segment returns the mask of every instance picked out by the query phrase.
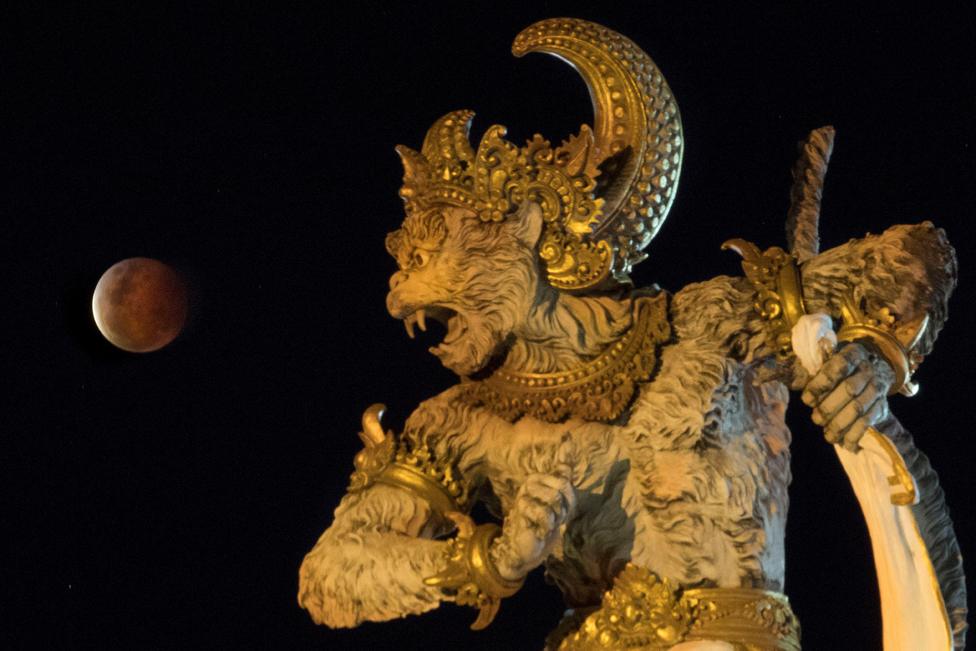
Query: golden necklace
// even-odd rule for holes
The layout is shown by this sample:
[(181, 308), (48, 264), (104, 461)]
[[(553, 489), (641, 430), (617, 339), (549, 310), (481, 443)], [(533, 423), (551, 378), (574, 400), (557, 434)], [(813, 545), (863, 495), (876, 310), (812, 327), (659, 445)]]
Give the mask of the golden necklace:
[(526, 415), (548, 422), (558, 422), (572, 416), (586, 420), (609, 422), (619, 417), (634, 398), (638, 384), (649, 381), (656, 370), (659, 347), (672, 337), (667, 310), (667, 296), (664, 291), (653, 296), (639, 297), (634, 300), (634, 324), (621, 338), (598, 355), (575, 369), (551, 373), (528, 373), (501, 368), (483, 380), (465, 382), (461, 386), (461, 397), (470, 404), (486, 407), (511, 422)]

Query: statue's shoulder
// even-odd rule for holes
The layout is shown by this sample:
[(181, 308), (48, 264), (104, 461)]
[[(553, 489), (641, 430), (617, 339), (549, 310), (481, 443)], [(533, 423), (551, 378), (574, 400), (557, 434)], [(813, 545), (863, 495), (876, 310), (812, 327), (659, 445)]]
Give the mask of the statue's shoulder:
[(440, 429), (454, 419), (468, 419), (478, 414), (481, 410), (463, 399), (462, 390), (463, 383), (460, 382), (451, 386), (440, 393), (422, 401), (406, 420), (406, 429), (423, 428), (428, 429), (432, 427), (436, 429)]
[(722, 275), (700, 282), (688, 284), (672, 295), (669, 310), (674, 337), (677, 342), (706, 338), (723, 345), (731, 343), (740, 335), (750, 335), (760, 327), (754, 308), (755, 291), (751, 283), (745, 278)]
[(462, 384), (459, 383), (420, 403), (406, 420), (403, 436), (414, 443), (423, 443), (437, 449), (450, 450), (466, 447), (466, 439), (478, 432), (477, 422), (489, 418), (490, 414), (484, 409), (465, 400), (462, 394)]

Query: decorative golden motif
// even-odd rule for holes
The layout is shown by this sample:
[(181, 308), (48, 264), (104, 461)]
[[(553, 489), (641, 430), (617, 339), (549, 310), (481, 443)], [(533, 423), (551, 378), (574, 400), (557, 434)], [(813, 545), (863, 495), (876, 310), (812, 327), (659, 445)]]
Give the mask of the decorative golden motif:
[(479, 609), (479, 615), (471, 627), (474, 631), (484, 629), (493, 621), (499, 609), (501, 599), (515, 594), (524, 583), (524, 578), (516, 581), (507, 580), (499, 574), (490, 557), (490, 545), (501, 533), (501, 527), (492, 523), (475, 526), (470, 517), (460, 512), (448, 512), (447, 516), (458, 525), (458, 535), (447, 543), (447, 567), (437, 575), (424, 579), (425, 584), (438, 587), (452, 596), (458, 605), (469, 605)]
[(578, 291), (627, 280), (629, 269), (645, 257), (641, 252), (660, 227), (673, 201), (679, 173), (683, 146), (678, 108), (659, 70), (641, 49), (623, 36), (599, 25), (576, 19), (558, 19), (538, 22), (519, 34), (512, 48), (516, 57), (531, 52), (549, 52), (568, 62), (582, 74), (594, 101), (595, 131), (583, 124), (579, 133), (555, 148), (537, 133), (522, 149), (504, 139), (506, 128), (495, 124), (484, 133), (476, 152), (470, 146), (469, 133), (473, 111), (456, 110), (440, 118), (428, 131), (420, 153), (401, 145), (396, 148), (404, 167), (404, 183), (400, 192), (408, 213), (425, 211), (442, 204), (470, 208), (485, 222), (497, 222), (514, 215), (526, 200), (541, 205), (545, 226), (538, 248), (552, 286), (568, 291)]
[(386, 407), (381, 404), (373, 404), (363, 414), (363, 430), (360, 435), (365, 447), (354, 458), (355, 469), (350, 479), (349, 492), (359, 492), (378, 482), (407, 490), (425, 499), (433, 510), (443, 515), (451, 512), (464, 510), (469, 506), (470, 496), (467, 488), (451, 464), (438, 461), (426, 443), (411, 445), (405, 441), (396, 442), (392, 431), (383, 432), (379, 422)]
[(629, 563), (615, 580), (613, 588), (605, 593), (600, 608), (588, 616), (576, 632), (563, 639), (558, 651), (602, 651), (606, 649), (635, 649), (650, 651), (669, 649), (680, 642), (714, 640), (730, 642), (737, 651), (799, 651), (799, 624), (784, 595), (766, 590), (742, 588), (702, 588), (682, 590), (645, 568)]
[(354, 465), (355, 469), (350, 479), (349, 492), (358, 492), (373, 484), (379, 475), (389, 466), (396, 452), (396, 444), (392, 431), (384, 433), (380, 421), (386, 408), (384, 404), (373, 404), (364, 411), (362, 418), (362, 429), (358, 434), (365, 447), (354, 456)]
[(610, 274), (613, 252), (605, 242), (589, 243), (581, 239), (597, 223), (604, 200), (594, 197), (596, 182), (584, 173), (579, 164), (571, 165), (576, 152), (555, 150), (538, 134), (521, 149), (504, 139), (506, 128), (496, 124), (486, 131), (476, 152), (471, 149), (468, 139), (473, 111), (453, 111), (439, 119), (429, 130), (420, 154), (403, 146), (397, 147), (405, 168), (404, 184), (400, 192), (409, 213), (427, 210), (439, 203), (473, 209), (484, 222), (498, 222), (515, 213), (526, 199), (539, 203), (546, 230), (539, 250), (548, 268), (550, 282), (561, 289), (576, 289), (600, 282)]
[(510, 422), (526, 415), (548, 422), (558, 422), (572, 416), (592, 421), (611, 421), (618, 418), (634, 397), (639, 383), (649, 381), (656, 368), (659, 347), (670, 339), (671, 330), (667, 312), (667, 295), (662, 292), (654, 296), (634, 299), (634, 324), (617, 342), (609, 346), (597, 357), (573, 370), (553, 373), (529, 373), (513, 371), (503, 366), (485, 380), (464, 382), (461, 386), (461, 398), (472, 404), (485, 406)]
[(753, 243), (740, 239), (733, 239), (723, 243), (722, 250), (732, 249), (742, 257), (742, 267), (746, 276), (753, 284), (757, 293), (754, 307), (766, 326), (779, 358), (786, 359), (793, 355), (791, 336), (793, 328), (806, 311), (803, 301), (801, 281), (794, 257), (779, 247), (772, 247), (763, 252)]
[(641, 252), (656, 234), (668, 214), (676, 193), (683, 151), (683, 140), (679, 110), (671, 92), (659, 69), (643, 50), (627, 37), (600, 25), (579, 19), (557, 18), (540, 21), (524, 29), (515, 39), (511, 50), (518, 58), (530, 52), (542, 52), (554, 55), (572, 65), (584, 79), (592, 100), (594, 116), (590, 169), (599, 168), (601, 172), (600, 196), (606, 201), (600, 222), (593, 230), (591, 241), (605, 240), (614, 250), (614, 273), (618, 280), (626, 280), (631, 267), (647, 257)]

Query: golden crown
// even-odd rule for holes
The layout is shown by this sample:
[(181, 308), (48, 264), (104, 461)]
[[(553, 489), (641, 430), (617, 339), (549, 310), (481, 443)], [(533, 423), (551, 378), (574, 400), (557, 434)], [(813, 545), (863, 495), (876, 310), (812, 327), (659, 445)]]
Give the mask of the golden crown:
[(538, 251), (546, 266), (549, 283), (563, 290), (582, 290), (628, 281), (629, 268), (646, 257), (642, 252), (663, 223), (673, 201), (679, 173), (683, 146), (678, 108), (661, 73), (647, 55), (630, 40), (605, 27), (577, 19), (549, 19), (534, 24), (517, 35), (512, 50), (517, 57), (533, 51), (553, 54), (572, 64), (588, 84), (594, 108), (594, 128), (583, 125), (579, 133), (555, 148), (538, 134), (520, 148), (504, 139), (506, 128), (497, 124), (488, 129), (475, 152), (468, 141), (473, 111), (454, 111), (442, 117), (428, 131), (420, 153), (401, 145), (396, 148), (404, 165), (404, 183), (401, 191), (408, 213), (446, 204), (471, 209), (484, 221), (500, 221), (515, 213), (527, 199), (540, 205), (545, 225)]

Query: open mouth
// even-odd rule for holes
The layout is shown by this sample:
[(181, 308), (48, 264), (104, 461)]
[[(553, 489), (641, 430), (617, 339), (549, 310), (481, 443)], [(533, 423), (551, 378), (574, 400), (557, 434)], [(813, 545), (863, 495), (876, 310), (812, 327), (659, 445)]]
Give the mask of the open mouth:
[(459, 339), (467, 331), (467, 324), (463, 316), (451, 308), (437, 305), (430, 305), (418, 309), (406, 316), (403, 320), (408, 336), (412, 339), (416, 336), (415, 327), (426, 332), (428, 319), (433, 319), (446, 327), (446, 333), (440, 344), (430, 348), (430, 352), (436, 355), (443, 353), (448, 347)]

